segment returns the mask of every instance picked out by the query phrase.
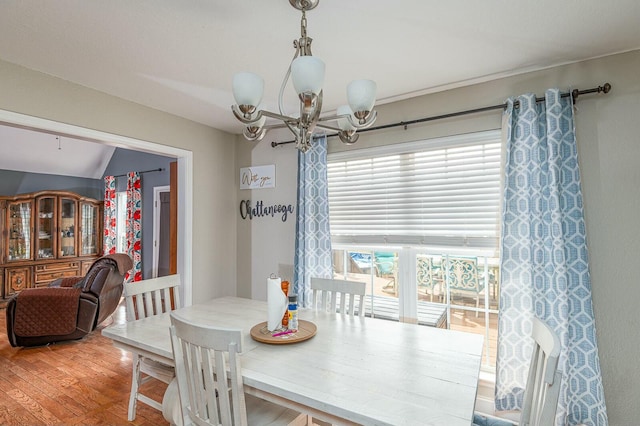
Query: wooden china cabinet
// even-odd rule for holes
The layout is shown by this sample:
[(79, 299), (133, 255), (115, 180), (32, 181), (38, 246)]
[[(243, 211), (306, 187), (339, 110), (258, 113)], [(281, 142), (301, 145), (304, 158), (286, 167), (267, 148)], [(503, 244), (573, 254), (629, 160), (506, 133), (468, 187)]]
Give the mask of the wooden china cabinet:
[(9, 197), (0, 197), (0, 308), (14, 294), (25, 288), (46, 286), (49, 282), (62, 277), (84, 275), (92, 263), (102, 253), (102, 225), (103, 203), (71, 192), (61, 191), (42, 191)]

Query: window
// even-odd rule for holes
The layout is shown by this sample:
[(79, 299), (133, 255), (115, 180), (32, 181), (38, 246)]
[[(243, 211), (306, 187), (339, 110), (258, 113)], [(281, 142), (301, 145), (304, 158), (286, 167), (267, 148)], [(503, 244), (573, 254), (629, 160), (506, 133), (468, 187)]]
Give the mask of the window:
[(501, 147), (499, 131), (486, 132), (329, 154), (328, 163), (330, 222), (334, 252), (335, 276), (367, 281), (367, 315), (486, 334), (485, 365), (495, 365), (499, 263)]
[(117, 211), (116, 230), (117, 239), (116, 240), (116, 251), (119, 253), (128, 253), (127, 238), (127, 230), (126, 226), (127, 216), (127, 191), (116, 192), (116, 207)]

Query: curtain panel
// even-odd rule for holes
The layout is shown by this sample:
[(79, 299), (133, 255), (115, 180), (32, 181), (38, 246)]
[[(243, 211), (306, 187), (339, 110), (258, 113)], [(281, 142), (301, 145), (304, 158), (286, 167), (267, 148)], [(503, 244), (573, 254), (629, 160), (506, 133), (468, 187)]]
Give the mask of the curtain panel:
[(127, 248), (128, 254), (133, 261), (133, 267), (127, 274), (125, 278), (127, 282), (142, 280), (142, 245), (141, 241), (142, 235), (142, 208), (141, 177), (138, 172), (129, 172), (127, 175), (128, 180), (127, 185)]
[(104, 181), (105, 190), (104, 195), (104, 221), (103, 250), (104, 254), (112, 254), (116, 253), (117, 239), (117, 215), (116, 192), (116, 184), (114, 176), (105, 176)]
[(312, 302), (312, 292), (310, 288), (310, 277), (332, 278), (333, 274), (329, 217), (327, 170), (327, 155), (326, 136), (314, 140), (312, 148), (305, 153), (298, 151), (298, 175), (296, 235), (294, 261), (294, 290), (298, 297), (298, 305), (304, 307), (310, 307)]
[[(507, 100), (505, 115), (506, 150), (501, 247), (501, 287), (496, 384), (496, 410), (521, 410), (524, 390), (532, 348), (531, 329), (534, 315), (548, 324), (560, 337), (562, 348), (559, 367), (563, 374), (556, 421), (557, 426), (578, 424), (603, 426), (608, 424), (598, 355), (592, 302), (580, 177), (574, 128), (572, 98), (562, 98), (558, 88), (546, 91), (544, 103), (537, 103), (533, 93)], [(513, 107), (517, 99), (520, 108)]]

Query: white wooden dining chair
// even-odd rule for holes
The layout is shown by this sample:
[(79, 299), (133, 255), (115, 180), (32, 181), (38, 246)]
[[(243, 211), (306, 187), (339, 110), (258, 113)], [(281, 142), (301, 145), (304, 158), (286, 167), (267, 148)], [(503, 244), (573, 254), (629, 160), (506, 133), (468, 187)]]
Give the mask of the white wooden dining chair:
[(196, 324), (180, 319), (171, 314), (171, 322), (170, 333), (182, 416), (185, 424), (191, 423), (199, 425), (231, 426), (264, 425), (306, 425), (307, 417), (295, 411), (250, 395), (245, 395), (242, 375), (240, 355), (243, 349), (242, 330), (220, 328)]
[[(560, 339), (550, 327), (539, 319), (534, 317), (533, 322), (532, 336), (534, 340), (534, 347), (524, 395), (523, 406), (518, 426), (545, 426), (555, 424), (555, 418), (562, 377), (562, 373), (558, 368), (561, 345)], [(473, 426), (513, 426), (511, 422), (479, 414), (475, 414)]]
[(364, 299), (366, 288), (366, 283), (362, 282), (346, 280), (321, 278), (311, 277), (310, 286), (313, 292), (313, 308), (335, 313), (337, 312), (350, 315), (364, 317)]
[[(133, 282), (125, 283), (123, 292), (125, 297), (127, 321), (133, 321), (164, 313), (181, 307), (179, 294), (180, 280), (180, 275), (171, 275), (162, 277)], [(132, 370), (132, 380), (128, 410), (128, 420), (133, 421), (136, 415), (137, 401), (144, 403), (162, 412), (162, 403), (141, 393), (140, 386), (153, 379), (169, 384), (175, 375), (173, 367), (151, 359), (139, 354), (134, 354)]]

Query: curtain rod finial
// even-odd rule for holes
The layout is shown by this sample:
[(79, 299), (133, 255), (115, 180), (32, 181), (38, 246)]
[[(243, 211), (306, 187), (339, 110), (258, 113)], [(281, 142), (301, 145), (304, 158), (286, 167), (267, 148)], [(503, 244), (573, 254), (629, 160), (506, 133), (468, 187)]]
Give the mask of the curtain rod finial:
[(571, 98), (574, 105), (580, 93), (578, 89), (573, 89), (571, 93)]

